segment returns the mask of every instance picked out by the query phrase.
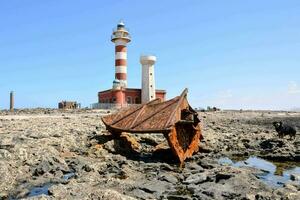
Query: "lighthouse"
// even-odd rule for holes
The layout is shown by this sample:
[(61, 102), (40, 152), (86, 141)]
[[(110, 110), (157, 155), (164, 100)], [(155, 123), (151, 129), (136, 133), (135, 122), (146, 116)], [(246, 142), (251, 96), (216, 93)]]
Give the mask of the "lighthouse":
[(113, 30), (112, 36), (111, 37), (111, 41), (116, 44), (115, 45), (115, 76), (114, 87), (116, 87), (116, 83), (117, 83), (121, 84), (119, 86), (123, 88), (127, 88), (127, 45), (131, 40), (130, 34), (129, 33), (125, 27), (125, 25), (123, 21), (121, 21), (117, 24), (117, 28)]
[(115, 45), (115, 52), (114, 50), (115, 58), (115, 76), (113, 82), (112, 88), (98, 92), (98, 103), (92, 104), (92, 108), (99, 108), (103, 109), (112, 108), (120, 108), (132, 105), (137, 104), (145, 103), (154, 99), (158, 97), (161, 101), (165, 101), (166, 91), (164, 90), (160, 90), (156, 89), (155, 83), (154, 72), (154, 66), (156, 59), (156, 57), (152, 55), (145, 55), (140, 57), (140, 62), (142, 65), (142, 88), (136, 88), (128, 87), (127, 82), (127, 43), (131, 42), (131, 37), (123, 21), (120, 21), (117, 26), (113, 31), (111, 36), (111, 40)]

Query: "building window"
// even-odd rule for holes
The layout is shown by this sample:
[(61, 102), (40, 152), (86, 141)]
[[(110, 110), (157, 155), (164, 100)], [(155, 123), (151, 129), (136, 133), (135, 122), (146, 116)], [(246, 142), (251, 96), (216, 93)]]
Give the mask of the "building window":
[(116, 98), (114, 96), (112, 99), (113, 104), (114, 103), (116, 102)]
[(141, 102), (139, 97), (136, 97), (135, 100), (135, 104), (140, 104)]
[(154, 86), (150, 85), (151, 88)]
[(152, 76), (152, 73), (150, 73), (150, 76)]
[(127, 104), (131, 104), (132, 102), (132, 100), (130, 96), (128, 96), (127, 99)]

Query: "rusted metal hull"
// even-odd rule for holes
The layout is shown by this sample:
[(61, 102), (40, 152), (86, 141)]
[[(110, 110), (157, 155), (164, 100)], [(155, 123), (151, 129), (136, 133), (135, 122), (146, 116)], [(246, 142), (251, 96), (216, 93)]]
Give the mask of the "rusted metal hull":
[(200, 138), (201, 136), (201, 131), (200, 126), (195, 127), (188, 125), (189, 126), (183, 125), (177, 125), (176, 128), (172, 129), (173, 130), (169, 133), (167, 138), (169, 146), (170, 146), (173, 152), (178, 158), (181, 164), (182, 163), (183, 163), (185, 159), (190, 157), (194, 154), (193, 153), (198, 151)]
[(181, 95), (167, 101), (162, 102), (158, 99), (149, 102), (145, 104), (138, 105), (131, 107), (122, 109), (114, 114), (102, 117), (102, 119), (108, 131), (110, 131), (113, 135), (118, 136), (125, 132), (130, 133), (160, 133), (164, 134), (173, 153), (182, 164), (185, 159), (191, 157), (193, 153), (198, 151), (199, 147), (199, 142), (201, 137), (200, 120), (198, 119), (197, 112), (194, 111), (188, 103), (186, 96), (187, 96), (187, 89), (185, 89)]

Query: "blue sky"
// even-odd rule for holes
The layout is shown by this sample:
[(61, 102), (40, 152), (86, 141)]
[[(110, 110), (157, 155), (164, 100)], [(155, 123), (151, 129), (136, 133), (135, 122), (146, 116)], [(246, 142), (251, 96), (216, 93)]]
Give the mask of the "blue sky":
[(60, 100), (75, 100), (86, 106), (97, 101), (97, 91), (111, 88), (114, 77), (114, 45), (110, 41), (111, 32), (120, 19), (124, 20), (132, 36), (132, 41), (128, 46), (128, 87), (141, 87), (141, 67), (139, 63), (139, 55), (151, 53), (157, 56), (155, 71), (157, 88), (167, 90), (168, 99), (178, 95), (185, 87), (189, 88), (189, 100), (193, 107), (217, 106), (222, 108), (247, 109), (289, 109), (300, 105), (300, 1), (296, 0), (281, 1), (275, 0), (228, 0), (224, 1), (218, 0), (161, 1), (119, 0), (114, 1), (106, 0), (53, 0), (49, 1), (31, 0), (2, 0), (0, 6), (0, 109), (7, 108), (9, 103), (9, 91), (15, 91), (16, 107), (56, 107)]

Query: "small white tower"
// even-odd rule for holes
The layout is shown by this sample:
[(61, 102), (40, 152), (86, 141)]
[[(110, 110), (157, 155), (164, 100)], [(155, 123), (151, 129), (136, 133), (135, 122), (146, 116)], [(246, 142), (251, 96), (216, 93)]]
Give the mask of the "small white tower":
[(156, 61), (156, 57), (152, 55), (145, 55), (140, 57), (140, 62), (142, 65), (142, 98), (142, 103), (145, 103), (152, 100), (156, 98), (155, 87), (154, 69), (154, 65)]

